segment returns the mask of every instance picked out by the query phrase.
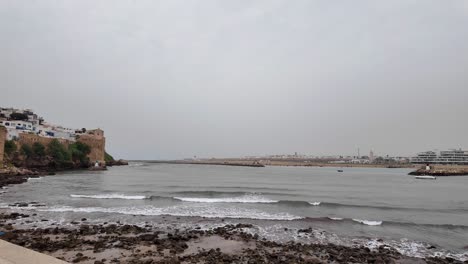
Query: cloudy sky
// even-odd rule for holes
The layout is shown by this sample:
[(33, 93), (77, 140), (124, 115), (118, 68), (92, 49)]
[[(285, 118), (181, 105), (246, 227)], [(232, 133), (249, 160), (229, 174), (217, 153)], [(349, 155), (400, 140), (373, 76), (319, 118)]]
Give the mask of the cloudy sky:
[(0, 107), (32, 108), (51, 122), (71, 127), (99, 127), (105, 129), (108, 151), (117, 157), (128, 158), (163, 159), (193, 157), (221, 157), (264, 154), (299, 153), (323, 155), (328, 154), (354, 154), (359, 146), (363, 154), (372, 149), (378, 154), (409, 155), (428, 149), (468, 148), (468, 1), (464, 0), (358, 0), (354, 1), (266, 0), (252, 1), (186, 0), (146, 1), (45, 0), (35, 1), (0, 0)]

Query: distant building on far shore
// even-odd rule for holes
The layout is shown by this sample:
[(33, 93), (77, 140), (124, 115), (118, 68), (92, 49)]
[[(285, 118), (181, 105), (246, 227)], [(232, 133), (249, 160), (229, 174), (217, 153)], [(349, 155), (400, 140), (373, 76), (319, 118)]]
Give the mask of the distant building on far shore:
[(374, 162), (375, 158), (374, 153), (371, 149), (369, 156), (369, 160), (371, 163)]
[(438, 153), (435, 151), (428, 151), (419, 153), (411, 159), (411, 163), (418, 164), (440, 164), (463, 165), (468, 165), (468, 151), (463, 150), (459, 149), (454, 149), (452, 150), (441, 151)]

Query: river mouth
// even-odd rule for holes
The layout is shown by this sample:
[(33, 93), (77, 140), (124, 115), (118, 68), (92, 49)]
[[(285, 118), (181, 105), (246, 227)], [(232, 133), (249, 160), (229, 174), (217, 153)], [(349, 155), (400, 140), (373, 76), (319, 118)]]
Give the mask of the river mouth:
[[(15, 225), (23, 229), (55, 227), (72, 228), (85, 217), (87, 224), (98, 225), (108, 221), (134, 225), (150, 225), (163, 230), (165, 226), (208, 229), (229, 224), (253, 224), (252, 230), (245, 230), (268, 240), (284, 243), (292, 242), (342, 245), (348, 247), (363, 246), (373, 248), (388, 246), (407, 256), (418, 257), (446, 256), (464, 261), (467, 255), (464, 242), (468, 240), (468, 220), (467, 198), (460, 187), (468, 179), (459, 177), (436, 182), (420, 182), (407, 175), (407, 169), (385, 169), (349, 168), (343, 173), (337, 173), (334, 168), (285, 168), (279, 167), (251, 168), (190, 165), (172, 165), (139, 163), (139, 166), (118, 167), (102, 172), (70, 172), (31, 180), (21, 185), (10, 185), (1, 195), (1, 207), (5, 210), (29, 214), (31, 219), (15, 220)], [(442, 195), (443, 189), (451, 188), (452, 192), (448, 197)]]

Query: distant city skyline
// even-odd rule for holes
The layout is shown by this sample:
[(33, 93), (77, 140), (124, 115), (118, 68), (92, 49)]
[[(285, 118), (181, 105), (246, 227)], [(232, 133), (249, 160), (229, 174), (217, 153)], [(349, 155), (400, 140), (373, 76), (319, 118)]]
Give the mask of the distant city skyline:
[(137, 159), (179, 159), (189, 157), (234, 157), (272, 153), (312, 153), (318, 155), (354, 155), (359, 147), (364, 154), (373, 149), (376, 155), (411, 156), (419, 152), (433, 149), (468, 148), (467, 98), (468, 94), (468, 1), (405, 0), (383, 1), (364, 0), (343, 2), (298, 0), (248, 1), (70, 1), (19, 1), (7, 0), (0, 3), (0, 105), (4, 107), (31, 108), (52, 123), (74, 128), (79, 127), (101, 128), (106, 131), (106, 147), (116, 158)]

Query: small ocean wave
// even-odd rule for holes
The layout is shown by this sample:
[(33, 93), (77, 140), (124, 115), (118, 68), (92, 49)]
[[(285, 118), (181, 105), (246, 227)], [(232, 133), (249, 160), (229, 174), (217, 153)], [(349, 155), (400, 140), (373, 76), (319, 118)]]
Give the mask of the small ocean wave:
[(233, 191), (215, 191), (205, 190), (201, 190), (199, 191), (182, 191), (172, 192), (172, 194), (176, 195), (189, 196), (191, 195), (196, 196), (200, 196), (204, 197), (206, 196), (213, 197), (227, 195), (235, 195), (239, 196), (244, 195), (257, 195), (266, 194), (264, 193), (247, 192)]
[(373, 205), (351, 204), (341, 203), (327, 202), (322, 202), (322, 206), (326, 207), (335, 208), (341, 207), (356, 208), (364, 208), (380, 210), (389, 210), (410, 211), (422, 211), (422, 212), (426, 211), (435, 212), (433, 211), (444, 212), (455, 212), (453, 211), (467, 212), (468, 210), (465, 208), (459, 208), (435, 209), (421, 208), (399, 207), (394, 206), (378, 205)]
[(321, 202), (314, 201), (314, 202), (305, 201), (287, 200), (282, 200), (278, 201), (279, 204), (286, 205), (290, 207), (304, 207), (313, 206), (317, 206), (321, 205)]
[(463, 262), (468, 260), (468, 252), (460, 253), (455, 253), (448, 250), (443, 249), (439, 249), (427, 243), (416, 241), (412, 241), (404, 238), (398, 241), (385, 241), (373, 239), (363, 245), (373, 250), (382, 246), (389, 246), (397, 250), (400, 254), (412, 257), (423, 258), (431, 257), (450, 258), (456, 259)]
[(42, 177), (30, 177), (26, 179), (29, 181), (32, 180), (40, 180), (44, 178)]
[(355, 219), (351, 219), (354, 221), (365, 225), (374, 226), (378, 226), (382, 225), (383, 221), (377, 221), (367, 220)]
[(144, 166), (144, 164), (142, 163), (131, 163), (127, 166), (132, 167), (137, 167)]
[(257, 195), (245, 195), (237, 197), (213, 198), (209, 198), (191, 197), (173, 197), (174, 199), (186, 202), (205, 203), (277, 203), (278, 201), (267, 198), (263, 196)]
[(447, 229), (452, 230), (459, 230), (465, 232), (468, 230), (468, 226), (464, 225), (440, 224), (415, 223), (411, 222), (398, 222), (394, 221), (366, 220), (348, 218), (338, 217), (332, 216), (334, 217), (306, 217), (302, 220), (313, 222), (334, 221), (340, 221), (344, 223), (359, 223), (364, 225), (377, 226), (384, 224), (387, 226), (394, 226), (411, 228), (412, 227), (420, 227), (440, 229), (441, 228), (445, 230)]
[[(258, 192), (265, 193), (263, 192), (278, 191), (289, 192), (293, 191), (297, 191), (297, 189), (280, 188), (270, 187), (271, 188), (266, 187), (262, 187), (240, 186), (208, 186), (204, 185), (206, 186), (190, 186), (191, 189), (195, 189), (197, 188), (202, 189), (211, 188), (209, 189), (224, 190), (240, 190), (243, 192), (251, 192), (255, 193)], [(185, 189), (189, 186), (185, 185), (168, 185), (163, 187), (172, 188), (183, 188)]]
[(270, 213), (259, 210), (238, 208), (215, 208), (203, 206), (183, 206), (161, 207), (148, 206), (134, 207), (102, 208), (104, 207), (81, 207), (59, 206), (55, 207), (37, 209), (38, 211), (57, 212), (67, 212), (90, 213), (98, 213), (96, 212), (104, 213), (132, 215), (155, 216), (160, 216), (167, 215), (171, 216), (190, 217), (221, 218), (246, 219), (277, 220), (296, 220), (302, 218), (288, 213)]
[(149, 198), (145, 196), (135, 195), (113, 194), (105, 194), (89, 195), (71, 194), (70, 197), (74, 198), (78, 198), (97, 199), (116, 199), (135, 200), (140, 200), (147, 199)]

